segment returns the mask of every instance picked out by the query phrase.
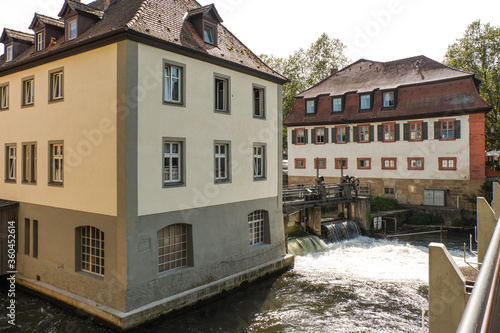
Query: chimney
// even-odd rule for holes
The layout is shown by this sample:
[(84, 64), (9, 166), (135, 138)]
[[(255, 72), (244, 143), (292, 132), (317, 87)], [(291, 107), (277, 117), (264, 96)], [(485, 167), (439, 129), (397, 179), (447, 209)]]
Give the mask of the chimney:
[(338, 72), (338, 68), (333, 68), (332, 67), (331, 72), (332, 77), (334, 75)]

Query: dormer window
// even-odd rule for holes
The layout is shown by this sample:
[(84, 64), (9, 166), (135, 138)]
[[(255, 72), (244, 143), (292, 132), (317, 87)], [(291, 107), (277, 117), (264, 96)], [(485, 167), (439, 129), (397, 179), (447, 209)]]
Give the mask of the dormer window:
[(67, 29), (68, 39), (69, 40), (73, 39), (77, 37), (77, 18), (70, 20), (67, 25)]
[(306, 100), (306, 114), (308, 115), (315, 114), (316, 110), (315, 109), (315, 100), (313, 99), (311, 100)]
[(395, 95), (394, 91), (390, 91), (388, 92), (384, 92), (383, 95), (383, 108), (394, 108), (395, 106)]
[(204, 25), (204, 41), (209, 44), (214, 45), (216, 44), (215, 33), (216, 30), (215, 26), (205, 22)]
[(44, 46), (44, 33), (42, 32), (36, 34), (36, 50), (39, 51), (43, 50)]
[(362, 94), (364, 95), (360, 95), (360, 110), (370, 110), (371, 108), (371, 95), (369, 94)]
[(6, 62), (12, 61), (13, 59), (13, 47), (12, 45), (8, 45), (7, 47), (6, 45)]

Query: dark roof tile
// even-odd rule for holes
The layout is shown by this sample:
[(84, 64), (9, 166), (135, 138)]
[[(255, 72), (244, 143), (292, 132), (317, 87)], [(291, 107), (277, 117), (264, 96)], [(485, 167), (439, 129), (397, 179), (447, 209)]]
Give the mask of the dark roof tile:
[(35, 13), (35, 15), (33, 19), (29, 28), (30, 29), (34, 29), (37, 21), (45, 25), (49, 25), (61, 28), (64, 28), (64, 22), (63, 20), (54, 18), (37, 13)]

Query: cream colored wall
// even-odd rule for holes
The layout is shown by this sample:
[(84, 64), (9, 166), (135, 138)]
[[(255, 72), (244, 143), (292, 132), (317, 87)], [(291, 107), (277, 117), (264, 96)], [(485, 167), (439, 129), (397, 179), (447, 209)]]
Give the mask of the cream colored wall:
[[(138, 180), (139, 215), (181, 210), (278, 196), (278, 173), (281, 167), (278, 163), (278, 137), (281, 125), (277, 124), (278, 88), (276, 84), (214, 65), (140, 44), (139, 49), (139, 144)], [(186, 187), (162, 188), (162, 137), (177, 137), (186, 139)], [(185, 64), (186, 68), (186, 102), (185, 107), (162, 105), (163, 73), (163, 59)], [(226, 140), (231, 142), (231, 182), (227, 184), (214, 184), (214, 140)], [(214, 73), (229, 76), (231, 81), (231, 114), (214, 113)], [(267, 181), (253, 181), (253, 142), (267, 143)], [(252, 115), (252, 83), (266, 87), (266, 120), (254, 119)]]
[[(116, 193), (116, 123), (117, 49), (115, 44), (79, 54), (0, 78), (0, 83), (9, 82), (10, 90), (9, 110), (0, 112), (0, 169), (5, 175), (5, 143), (17, 143), (17, 181), (14, 185), (0, 180), (0, 198), (35, 204), (115, 216), (117, 212)], [(49, 169), (49, 141), (64, 140), (64, 187), (48, 185)], [(37, 185), (21, 184), (22, 160), (22, 142), (37, 141)], [(64, 101), (48, 103), (49, 71), (64, 67)], [(21, 79), (33, 75), (35, 79), (35, 107), (21, 108)]]
[[(377, 142), (377, 125), (382, 123), (373, 123), (375, 131), (375, 142), (361, 143), (352, 142), (352, 125), (351, 129), (351, 142), (344, 144), (331, 143), (331, 131), (332, 125), (328, 126), (330, 143), (323, 145), (308, 144), (304, 145), (297, 145), (291, 144), (291, 140), (293, 127), (288, 127), (288, 138), (289, 176), (304, 176), (315, 177), (314, 158), (327, 158), (326, 170), (320, 170), (320, 176), (340, 177), (341, 169), (335, 169), (335, 158), (348, 158), (348, 169), (343, 171), (350, 176), (375, 178), (424, 179), (468, 180), (470, 175), (469, 166), (469, 140), (468, 136), (469, 130), (468, 115), (453, 117), (461, 122), (461, 139), (445, 142), (434, 139), (434, 124), (435, 118), (421, 119), (428, 124), (428, 139), (421, 142), (410, 142), (401, 140), (393, 143)], [(457, 171), (438, 171), (438, 157), (457, 157)], [(424, 157), (424, 170), (407, 170), (407, 157)], [(382, 170), (381, 158), (397, 158), (397, 170)], [(357, 165), (357, 158), (371, 158), (371, 170), (358, 170)], [(295, 169), (294, 158), (306, 158), (306, 169)], [(407, 122), (397, 121), (400, 125), (400, 138), (403, 139), (403, 124)], [(309, 132), (316, 126), (307, 126), (306, 128)]]

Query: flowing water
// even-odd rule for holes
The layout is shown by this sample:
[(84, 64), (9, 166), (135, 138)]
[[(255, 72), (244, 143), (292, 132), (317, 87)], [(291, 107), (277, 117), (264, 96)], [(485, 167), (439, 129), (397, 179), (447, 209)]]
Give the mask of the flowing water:
[[(381, 240), (364, 237), (333, 243), (326, 243), (316, 237), (310, 236), (289, 240), (289, 250), (296, 251), (295, 268), (287, 273), (252, 284), (207, 303), (162, 319), (137, 331), (144, 332), (383, 332), (422, 332), (422, 309), (427, 309), (428, 257), (427, 245), (431, 241), (439, 241), (439, 236), (431, 235), (421, 239)], [(15, 298), (18, 302), (17, 315), (18, 330), (12, 331), (29, 332), (105, 332), (109, 330), (31, 295), (18, 291)], [(461, 248), (468, 235), (453, 237), (448, 235), (444, 242), (458, 263), (463, 264)], [(2, 286), (0, 305), (3, 310), (7, 305), (6, 287)], [(9, 327), (5, 320), (5, 310), (1, 311), (0, 332)], [(425, 324), (427, 328), (427, 316), (425, 316)]]

